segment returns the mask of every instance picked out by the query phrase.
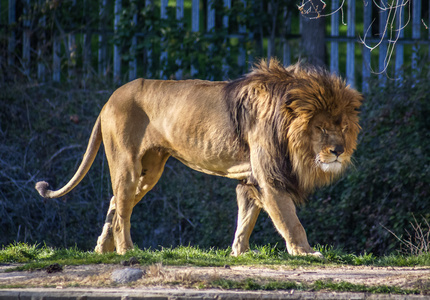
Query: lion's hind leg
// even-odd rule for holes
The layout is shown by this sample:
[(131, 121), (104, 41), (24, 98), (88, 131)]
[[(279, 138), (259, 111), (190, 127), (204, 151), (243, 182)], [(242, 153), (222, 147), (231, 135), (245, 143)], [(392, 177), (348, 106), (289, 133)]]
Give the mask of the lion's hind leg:
[(232, 256), (237, 256), (249, 250), (249, 239), (256, 222), (259, 214), (261, 210), (261, 208), (258, 204), (257, 194), (254, 186), (240, 183), (236, 188), (238, 210), (237, 227), (234, 240), (232, 247)]
[(134, 205), (135, 192), (139, 181), (140, 167), (136, 165), (133, 159), (125, 158), (115, 160), (115, 165), (111, 169), (111, 174), (112, 184), (115, 202), (115, 208), (112, 221), (112, 229), (114, 245), (118, 254), (123, 254), (128, 250), (133, 248), (130, 232), (130, 221), (132, 212)]
[(103, 231), (98, 240), (95, 251), (100, 253), (113, 251), (116, 249), (117, 253), (123, 254), (128, 250), (133, 248), (130, 232), (130, 220), (133, 208), (143, 197), (149, 191), (150, 191), (160, 178), (164, 169), (165, 162), (166, 162), (170, 154), (161, 151), (151, 150), (147, 150), (141, 159), (141, 164), (123, 157), (115, 157), (115, 162), (111, 169), (112, 184), (114, 192), (114, 196), (111, 201)]
[(95, 249), (95, 252), (101, 253), (112, 252), (115, 250), (114, 237), (113, 238), (112, 225), (113, 219), (115, 212), (115, 197), (112, 197), (110, 203), (104, 226), (103, 227), (102, 234), (98, 237), (97, 241), (97, 245)]

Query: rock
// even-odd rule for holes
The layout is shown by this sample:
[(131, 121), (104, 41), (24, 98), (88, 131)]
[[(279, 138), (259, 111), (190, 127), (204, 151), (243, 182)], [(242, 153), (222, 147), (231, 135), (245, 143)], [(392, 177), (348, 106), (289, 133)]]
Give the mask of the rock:
[(119, 263), (123, 266), (130, 266), (130, 265), (129, 261), (123, 260)]
[(111, 275), (112, 280), (118, 283), (127, 283), (135, 281), (141, 278), (144, 274), (143, 270), (132, 268), (127, 268), (125, 269), (119, 269), (112, 272), (112, 277)]
[(133, 265), (135, 264), (139, 264), (139, 260), (135, 257), (132, 257), (128, 260), (124, 260), (120, 262), (122, 264), (120, 265), (127, 266)]
[(130, 265), (139, 264), (139, 260), (135, 257), (131, 257), (129, 260)]
[(47, 273), (52, 273), (61, 272), (63, 271), (63, 267), (59, 264), (57, 263), (53, 263), (55, 264), (52, 264), (46, 267), (45, 269)]

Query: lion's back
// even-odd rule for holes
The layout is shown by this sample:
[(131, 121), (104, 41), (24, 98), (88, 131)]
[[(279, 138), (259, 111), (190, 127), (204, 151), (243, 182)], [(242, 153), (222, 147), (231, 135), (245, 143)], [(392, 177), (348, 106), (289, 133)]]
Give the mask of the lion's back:
[(185, 80), (179, 81), (138, 79), (123, 86), (114, 93), (104, 109), (102, 118), (110, 120), (114, 110), (116, 118), (123, 113), (122, 122), (116, 126), (131, 128), (136, 128), (130, 134), (140, 131), (139, 136), (145, 136), (142, 148), (153, 147), (159, 147), (165, 149), (183, 162), (190, 162), (189, 166), (202, 166), (201, 170), (206, 170), (216, 172), (223, 170), (234, 164), (243, 156), (236, 142), (237, 138), (237, 133), (224, 92), (225, 82), (214, 82), (199, 80)]

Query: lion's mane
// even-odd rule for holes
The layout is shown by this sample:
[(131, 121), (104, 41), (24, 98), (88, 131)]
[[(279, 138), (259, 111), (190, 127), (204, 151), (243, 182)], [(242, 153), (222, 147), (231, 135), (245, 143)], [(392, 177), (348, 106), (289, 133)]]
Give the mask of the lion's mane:
[(351, 153), (356, 147), (356, 140), (360, 127), (358, 123), (358, 110), (362, 101), (361, 94), (347, 86), (341, 78), (322, 69), (304, 65), (300, 63), (284, 68), (277, 60), (272, 59), (268, 62), (263, 60), (255, 66), (253, 70), (242, 78), (229, 82), (225, 88), (225, 95), (230, 106), (231, 117), (238, 133), (239, 143), (248, 150), (248, 141), (253, 134), (258, 140), (258, 154), (266, 180), (289, 191), (297, 204), (303, 202), (307, 194), (317, 187), (328, 184), (334, 179), (334, 174), (323, 171), (315, 165), (315, 156), (312, 154), (308, 126), (311, 119), (317, 112), (325, 112), (332, 116), (343, 115), (348, 121), (348, 132), (345, 137), (345, 142)]

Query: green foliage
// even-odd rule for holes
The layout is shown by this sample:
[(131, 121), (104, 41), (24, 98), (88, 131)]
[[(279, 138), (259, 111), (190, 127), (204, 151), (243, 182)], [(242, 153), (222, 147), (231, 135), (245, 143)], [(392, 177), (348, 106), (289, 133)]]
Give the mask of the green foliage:
[[(31, 70), (30, 74), (23, 74), (19, 63), (15, 66), (7, 66), (8, 70), (3, 76), (8, 80), (36, 80), (36, 62), (42, 62), (51, 68), (48, 62), (52, 61), (52, 46), (55, 40), (63, 44), (58, 54), (61, 61), (61, 77), (71, 79), (101, 76), (111, 75), (112, 46), (116, 45), (121, 52), (122, 68), (121, 81), (128, 81), (128, 62), (136, 60), (139, 76), (154, 78), (185, 78), (216, 79), (235, 78), (244, 73), (249, 67), (244, 61), (252, 61), (252, 57), (265, 57), (263, 38), (273, 33), (279, 40), (285, 36), (290, 25), (286, 20), (294, 11), (297, 19), (298, 12), (294, 1), (288, 0), (277, 1), (276, 9), (269, 9), (269, 3), (259, 0), (233, 1), (230, 9), (225, 8), (223, 1), (213, 1), (213, 7), (216, 13), (214, 28), (209, 30), (204, 19), (207, 4), (205, 0), (200, 10), (199, 30), (195, 33), (191, 27), (191, 1), (185, 1), (184, 16), (183, 21), (176, 18), (176, 5), (171, 3), (167, 8), (167, 17), (161, 18), (160, 1), (155, 1), (150, 5), (146, 5), (145, 1), (123, 0), (118, 23), (114, 31), (114, 1), (107, 1), (105, 6), (101, 7), (100, 1), (59, 1), (31, 2), (27, 8), (28, 15), (21, 14), (21, 7), (17, 9), (18, 18), (17, 23), (0, 29), (0, 37), (1, 45), (7, 45), (9, 29), (14, 29), (19, 37), (27, 28), (23, 20), (29, 21), (33, 41), (43, 41), (41, 47), (32, 41), (30, 58)], [(101, 64), (107, 64), (106, 73), (100, 71), (99, 59), (106, 60)], [(278, 41), (275, 53), (281, 58), (282, 46)], [(0, 46), (0, 54), (6, 57), (7, 47)], [(16, 49), (16, 58), (21, 57), (20, 49)], [(69, 38), (73, 38), (74, 45), (68, 45)], [(106, 53), (99, 56), (95, 55), (99, 51)], [(91, 39), (87, 45), (84, 37)], [(228, 24), (224, 23), (227, 16)], [(92, 62), (86, 61), (90, 57)]]
[[(144, 74), (149, 74), (153, 78), (194, 78), (220, 80), (227, 78), (235, 78), (244, 73), (249, 67), (239, 62), (239, 55), (245, 55), (245, 58), (265, 56), (263, 49), (263, 37), (273, 32), (277, 37), (286, 35), (287, 27), (285, 12), (298, 11), (293, 0), (278, 1), (275, 11), (270, 10), (267, 2), (259, 0), (248, 0), (244, 1), (233, 1), (231, 9), (226, 8), (223, 1), (213, 1), (212, 7), (215, 11), (215, 26), (210, 31), (205, 24), (200, 24), (200, 30), (196, 32), (192, 31), (190, 19), (190, 6), (185, 8), (185, 17), (182, 21), (176, 18), (176, 7), (172, 5), (167, 7), (167, 16), (162, 19), (159, 4), (144, 6), (135, 1), (123, 1), (123, 8), (118, 29), (114, 34), (113, 43), (122, 47), (123, 53), (122, 58), (125, 62), (135, 58), (146, 51), (146, 58), (144, 62), (146, 69)], [(137, 33), (145, 38), (138, 39), (136, 53), (129, 53), (132, 38)], [(137, 23), (131, 22), (135, 13), (137, 13)], [(228, 17), (228, 24), (224, 24), (224, 17)], [(239, 32), (240, 27), (245, 28), (245, 32)], [(183, 70), (184, 73), (178, 74), (178, 70)]]

